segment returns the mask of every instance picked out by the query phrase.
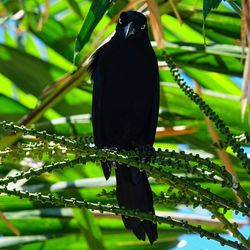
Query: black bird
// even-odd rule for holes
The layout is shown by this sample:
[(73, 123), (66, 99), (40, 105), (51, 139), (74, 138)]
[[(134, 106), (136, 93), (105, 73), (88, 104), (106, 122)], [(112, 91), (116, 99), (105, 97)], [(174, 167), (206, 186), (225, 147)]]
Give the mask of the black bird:
[[(89, 69), (93, 82), (92, 117), (94, 141), (98, 148), (115, 148), (119, 150), (124, 149), (128, 150), (138, 147), (148, 145), (152, 146), (154, 141), (158, 117), (159, 105), (159, 77), (157, 59), (153, 50), (148, 36), (147, 21), (144, 15), (138, 12), (132, 11), (122, 12), (117, 24), (115, 33), (111, 40), (98, 49), (93, 56)], [(143, 212), (150, 212), (154, 213), (152, 193), (145, 171), (141, 172), (136, 167), (128, 167), (124, 164), (120, 165), (116, 163), (115, 171), (117, 184), (116, 189), (116, 194), (119, 206), (131, 209), (138, 209)], [(122, 216), (125, 227), (132, 230), (138, 239), (145, 240), (145, 232), (151, 244), (157, 239), (157, 225), (147, 220), (141, 221), (136, 218)], [(110, 177), (112, 162), (102, 162), (103, 171), (106, 179)]]

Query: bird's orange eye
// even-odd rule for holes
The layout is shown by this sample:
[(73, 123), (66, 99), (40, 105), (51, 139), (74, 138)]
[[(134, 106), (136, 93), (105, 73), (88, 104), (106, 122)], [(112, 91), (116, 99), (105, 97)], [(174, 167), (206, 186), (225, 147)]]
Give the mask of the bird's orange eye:
[(141, 27), (142, 30), (145, 29), (146, 25), (144, 23)]
[(119, 23), (122, 24), (121, 18), (119, 18)]

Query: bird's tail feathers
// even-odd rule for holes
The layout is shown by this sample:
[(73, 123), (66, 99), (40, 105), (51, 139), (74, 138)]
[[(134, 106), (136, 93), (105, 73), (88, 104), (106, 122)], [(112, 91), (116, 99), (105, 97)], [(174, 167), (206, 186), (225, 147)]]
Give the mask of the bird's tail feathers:
[[(117, 182), (116, 189), (117, 198), (119, 206), (134, 210), (138, 209), (142, 212), (155, 214), (153, 206), (153, 202), (152, 193), (147, 177), (146, 173), (144, 171), (139, 174), (139, 170), (133, 167), (128, 168), (124, 165), (119, 165), (116, 169), (116, 178)], [(123, 221), (126, 228), (132, 230), (136, 237), (141, 240), (145, 241), (145, 235), (146, 233), (151, 244), (157, 239), (157, 225), (150, 221), (146, 220), (140, 221), (140, 219), (132, 217), (128, 217), (122, 216)], [(136, 175), (136, 179), (133, 177), (138, 170), (138, 174)]]
[(108, 180), (110, 176), (111, 172), (111, 163), (112, 162), (108, 161), (103, 162), (105, 161), (101, 161), (101, 163), (104, 175), (106, 180)]

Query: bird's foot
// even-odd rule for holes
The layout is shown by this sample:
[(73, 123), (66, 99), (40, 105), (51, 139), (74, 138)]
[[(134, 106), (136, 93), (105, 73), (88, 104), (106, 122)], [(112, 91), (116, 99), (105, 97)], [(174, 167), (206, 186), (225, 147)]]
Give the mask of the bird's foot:
[[(110, 167), (112, 167), (116, 169), (117, 167), (117, 162), (113, 160), (109, 161), (110, 163)], [(119, 149), (115, 147), (111, 147), (108, 149), (112, 152), (117, 152), (118, 150)]]
[(147, 154), (150, 159), (155, 158), (156, 158), (156, 150), (154, 149), (155, 148), (149, 145), (145, 146), (147, 147)]
[(111, 161), (110, 162), (111, 166), (116, 169), (117, 167), (117, 162), (113, 160)]
[(139, 152), (138, 151), (139, 155), (139, 160), (144, 162), (151, 161), (149, 160), (156, 157), (156, 152), (154, 148), (152, 146), (148, 145), (145, 145), (137, 147)]
[(109, 150), (113, 152), (117, 152), (118, 150), (118, 148), (116, 147), (110, 147)]

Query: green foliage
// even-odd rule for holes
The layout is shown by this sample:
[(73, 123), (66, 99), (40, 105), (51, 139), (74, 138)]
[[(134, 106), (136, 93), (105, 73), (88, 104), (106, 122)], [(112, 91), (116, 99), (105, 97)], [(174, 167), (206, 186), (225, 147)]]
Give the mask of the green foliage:
[[(190, 200), (194, 202), (194, 206), (200, 205), (203, 208), (207, 209), (224, 224), (225, 228), (229, 229), (245, 246), (249, 246), (249, 242), (237, 229), (238, 225), (231, 224), (224, 215), (230, 209), (240, 212), (247, 216), (249, 213), (249, 199), (248, 195), (238, 182), (224, 168), (216, 165), (208, 160), (203, 161), (198, 155), (193, 160), (208, 167), (208, 171), (204, 169), (197, 169), (198, 165), (193, 167), (188, 164), (184, 164), (180, 161), (175, 162), (168, 159), (164, 161), (166, 154), (170, 157), (177, 155), (174, 151), (169, 156), (168, 151), (163, 153), (159, 150), (153, 154), (146, 148), (129, 151), (122, 150), (121, 152), (105, 149), (101, 150), (90, 146), (91, 139), (86, 138), (82, 138), (78, 141), (74, 141), (53, 135), (49, 135), (45, 131), (41, 132), (16, 126), (5, 122), (1, 122), (2, 127), (6, 129), (10, 128), (16, 132), (21, 132), (25, 134), (30, 134), (61, 143), (72, 150), (81, 151), (87, 156), (81, 156), (75, 159), (62, 162), (53, 163), (35, 170), (31, 169), (25, 172), (21, 172), (12, 177), (8, 177), (4, 179), (0, 180), (0, 184), (4, 186), (1, 192), (16, 195), (21, 198), (25, 197), (31, 200), (36, 200), (53, 203), (62, 202), (66, 206), (72, 204), (77, 207), (82, 207), (99, 210), (102, 214), (104, 211), (127, 216), (133, 216), (142, 219), (152, 220), (154, 222), (162, 222), (176, 226), (183, 227), (191, 232), (195, 232), (210, 239), (211, 238), (237, 249), (245, 249), (242, 244), (235, 243), (224, 239), (215, 234), (211, 234), (198, 227), (193, 227), (186, 222), (178, 222), (174, 221), (169, 217), (166, 219), (153, 215), (141, 213), (140, 211), (133, 211), (122, 208), (116, 208), (114, 205), (110, 206), (106, 206), (99, 203), (96, 204), (85, 201), (78, 201), (74, 198), (70, 200), (63, 197), (57, 198), (51, 194), (45, 196), (40, 193), (35, 193), (23, 192), (15, 189), (11, 190), (7, 187), (9, 183), (34, 176), (53, 171), (57, 169), (62, 169), (68, 166), (72, 167), (76, 164), (86, 164), (88, 161), (95, 162), (99, 160), (109, 160), (118, 162), (119, 164), (126, 163), (127, 166), (133, 166), (145, 171), (147, 175), (156, 178), (169, 185), (171, 189), (175, 188), (180, 192), (190, 196)], [(223, 122), (211, 109), (183, 80), (171, 59), (167, 57), (167, 61), (171, 72), (182, 89), (200, 108), (216, 125), (221, 132), (226, 134), (227, 142), (231, 144), (238, 157), (243, 163), (244, 167), (249, 167), (248, 159), (245, 154), (241, 152), (238, 141), (234, 138)], [(188, 173), (200, 175), (209, 182), (212, 178), (213, 183), (219, 183), (222, 187), (227, 186), (233, 189), (242, 200), (240, 205), (234, 202), (225, 199), (212, 193), (209, 188), (205, 189), (193, 182), (172, 174), (170, 170), (164, 169), (167, 165), (178, 169), (182, 169)], [(80, 224), (80, 228), (83, 232), (87, 240), (89, 245), (92, 249), (99, 248), (103, 248), (100, 241), (96, 241), (95, 233), (96, 229), (91, 233), (91, 229), (94, 224), (89, 224), (88, 213), (87, 215), (84, 209), (85, 221), (77, 209), (75, 211), (76, 217)], [(17, 155), (14, 151), (6, 151), (2, 153), (3, 159), (9, 156), (13, 157)], [(148, 158), (148, 162), (138, 161), (139, 151)], [(36, 152), (32, 149), (32, 153), (40, 158), (42, 154), (41, 150)], [(221, 175), (223, 181), (221, 182), (213, 178), (218, 174)], [(89, 229), (85, 229), (86, 221)], [(217, 171), (209, 172), (212, 168)], [(188, 157), (184, 157), (186, 163)], [(164, 193), (160, 200), (164, 199)], [(154, 165), (147, 164), (149, 162), (153, 163)], [(223, 208), (222, 213), (218, 211)], [(198, 198), (193, 199), (194, 195)]]
[[(236, 242), (231, 241), (221, 237), (216, 233), (212, 233), (207, 231), (203, 229), (199, 226), (195, 227), (189, 224), (185, 221), (180, 221), (172, 220), (170, 216), (166, 218), (150, 214), (143, 213), (136, 210), (135, 211), (117, 207), (113, 205), (103, 205), (99, 203), (98, 204), (90, 203), (84, 200), (82, 201), (78, 201), (74, 198), (71, 199), (57, 198), (51, 195), (46, 196), (39, 193), (38, 194), (34, 193), (24, 192), (16, 190), (11, 191), (6, 188), (0, 189), (0, 191), (5, 193), (10, 194), (16, 195), (23, 198), (24, 197), (28, 198), (31, 200), (38, 200), (41, 202), (46, 202), (54, 204), (52, 205), (57, 205), (62, 204), (68, 207), (75, 207), (82, 208), (80, 207), (87, 208), (93, 210), (99, 210), (101, 213), (106, 212), (110, 212), (116, 214), (116, 215), (121, 214), (127, 216), (139, 218), (143, 220), (144, 219), (153, 221), (155, 223), (165, 223), (169, 224), (174, 227), (182, 227), (190, 232), (199, 233), (201, 237), (205, 236), (209, 239), (213, 239), (219, 241), (223, 245), (227, 245), (237, 249), (247, 249), (243, 245)], [(100, 247), (99, 243), (93, 247), (94, 249)], [(90, 235), (88, 235), (90, 241), (92, 240)], [(89, 234), (90, 232), (88, 229), (87, 233)], [(90, 247), (92, 243), (91, 241)]]
[[(9, 79), (16, 83), (17, 86), (22, 90), (27, 93), (28, 92), (35, 96), (39, 96), (44, 88), (50, 83), (56, 80), (60, 76), (66, 72), (58, 67), (28, 54), (15, 48), (4, 45), (0, 45), (0, 61), (1, 73)], [(13, 74), (13, 68), (15, 68), (16, 74)], [(33, 85), (35, 81), (36, 85)]]
[(204, 23), (207, 16), (211, 10), (212, 9), (217, 8), (220, 4), (222, 0), (203, 0), (203, 17)]
[(84, 18), (83, 17), (79, 4), (74, 0), (66, 0), (70, 6), (74, 11), (80, 18)]
[[(15, 247), (25, 249), (170, 249), (178, 244), (178, 238), (182, 233), (192, 232), (238, 249), (249, 244), (232, 220), (232, 211), (249, 215), (249, 160), (240, 147), (249, 145), (249, 126), (247, 120), (241, 121), (240, 102), (241, 89), (231, 78), (235, 76), (242, 76), (244, 55), (240, 46), (241, 19), (239, 14), (241, 1), (227, 1), (237, 12), (232, 11), (218, 1), (173, 0), (183, 23), (181, 27), (169, 1), (158, 1), (167, 46), (166, 50), (159, 50), (154, 46), (158, 61), (167, 61), (167, 65), (160, 68), (161, 91), (160, 112), (158, 127), (169, 132), (163, 135), (157, 134), (155, 145), (155, 155), (143, 149), (148, 158), (148, 162), (143, 162), (138, 159), (138, 150), (117, 152), (108, 150), (97, 150), (93, 145), (91, 118), (91, 105), (92, 89), (86, 69), (88, 56), (115, 30), (114, 17), (130, 2), (126, 0), (112, 1), (90, 1), (76, 0), (50, 1), (49, 17), (38, 31), (38, 26), (44, 16), (44, 0), (30, 1), (21, 1), (14, 0), (0, 2), (1, 35), (0, 54), (0, 121), (8, 121), (0, 123), (0, 173), (1, 193), (7, 193), (11, 196), (0, 195), (0, 209), (4, 215), (20, 232), (21, 236), (17, 236), (0, 220), (1, 233), (5, 236), (0, 241), (0, 247), (6, 248)], [(154, 196), (155, 209), (167, 214), (163, 216), (154, 216), (124, 209), (118, 208), (115, 195), (115, 177), (111, 176), (108, 182), (104, 180), (99, 161), (106, 159), (115, 160), (147, 171)], [(170, 218), (168, 212), (178, 210), (178, 205), (184, 205), (194, 209), (198, 206), (211, 212), (243, 245), (225, 239), (217, 233), (227, 233), (217, 225), (207, 225), (205, 221), (201, 228), (191, 221)], [(152, 246), (145, 242), (138, 242), (133, 234), (125, 230), (120, 218), (113, 213), (145, 218), (159, 222), (159, 241)], [(229, 173), (221, 163), (216, 150), (226, 149), (239, 180)], [(204, 113), (208, 115), (217, 127), (220, 138), (219, 142), (213, 143), (204, 120)], [(198, 83), (202, 89), (202, 101), (184, 82), (182, 73), (186, 74)], [(206, 16), (206, 48), (203, 43), (202, 27)], [(184, 151), (179, 152), (179, 144), (187, 144), (190, 148)], [(152, 27), (149, 21), (149, 35), (152, 42)], [(172, 60), (183, 70), (180, 74)], [(236, 200), (235, 193), (241, 198), (242, 204)], [(76, 54), (75, 62), (78, 67), (72, 67), (73, 59)], [(110, 212), (102, 214), (102, 210)], [(240, 225), (242, 221), (234, 221)], [(86, 207), (94, 209), (89, 211)], [(141, 6), (137, 4), (135, 9)], [(13, 124), (27, 126), (22, 127)]]
[(91, 6), (87, 16), (76, 39), (74, 57), (80, 52), (83, 47), (88, 41), (94, 29), (101, 19), (105, 13), (111, 6), (116, 1), (112, 0), (94, 0)]

